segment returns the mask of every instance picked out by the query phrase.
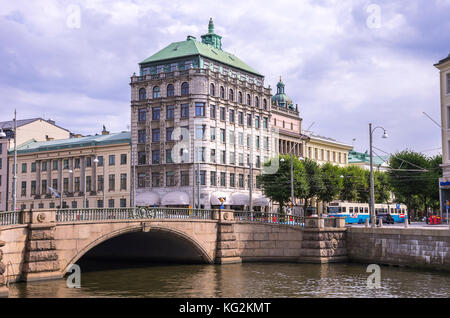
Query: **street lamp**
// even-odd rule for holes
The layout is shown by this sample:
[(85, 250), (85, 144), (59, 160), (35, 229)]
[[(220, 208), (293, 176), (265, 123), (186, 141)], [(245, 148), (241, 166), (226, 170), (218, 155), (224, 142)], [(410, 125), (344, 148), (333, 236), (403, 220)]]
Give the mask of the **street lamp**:
[[(103, 207), (105, 207), (105, 176), (105, 166), (104, 159), (102, 164), (103, 166), (103, 185), (102, 189), (103, 195)], [(98, 165), (100, 162), (98, 155), (93, 161), (94, 161), (98, 168)], [(97, 187), (98, 189), (98, 186)]]
[[(292, 209), (291, 213), (293, 213), (293, 209), (295, 200), (294, 191), (294, 185), (293, 166), (293, 158), (292, 149), (296, 146), (294, 145), (293, 145), (289, 152), (290, 152), (290, 179), (291, 195)], [(281, 158), (280, 161), (283, 162), (285, 161), (284, 158)], [(304, 160), (304, 158), (300, 156), (299, 159), (300, 160)]]
[(370, 216), (372, 224), (372, 228), (376, 226), (375, 221), (375, 211), (374, 205), (375, 205), (374, 184), (373, 163), (373, 147), (372, 145), (373, 133), (377, 128), (383, 129), (383, 133), (382, 138), (388, 138), (388, 135), (386, 131), (383, 127), (378, 126), (372, 129), (372, 125), (373, 124), (369, 123), (369, 128), (370, 150)]

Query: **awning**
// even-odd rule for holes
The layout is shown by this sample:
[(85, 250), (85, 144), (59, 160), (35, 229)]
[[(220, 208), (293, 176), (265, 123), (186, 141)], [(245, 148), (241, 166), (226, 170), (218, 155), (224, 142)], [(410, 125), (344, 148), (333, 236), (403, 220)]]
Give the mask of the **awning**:
[(153, 206), (154, 204), (159, 205), (160, 201), (160, 197), (158, 193), (154, 192), (143, 192), (141, 193), (136, 193), (136, 205), (143, 206)]
[(232, 195), (232, 205), (239, 206), (249, 206), (250, 201), (249, 199), (249, 195), (247, 194), (240, 193), (236, 193)]
[(219, 200), (220, 196), (221, 197), (225, 198), (224, 205), (232, 205), (232, 202), (231, 195), (226, 193), (220, 192), (213, 192), (210, 197), (210, 201), (211, 205), (221, 205), (221, 203)]
[(165, 206), (184, 205), (189, 205), (189, 196), (186, 192), (178, 191), (168, 192), (161, 200), (161, 205)]
[(256, 206), (269, 206), (269, 199), (263, 196), (259, 197), (258, 197), (254, 199), (253, 200), (253, 205)]

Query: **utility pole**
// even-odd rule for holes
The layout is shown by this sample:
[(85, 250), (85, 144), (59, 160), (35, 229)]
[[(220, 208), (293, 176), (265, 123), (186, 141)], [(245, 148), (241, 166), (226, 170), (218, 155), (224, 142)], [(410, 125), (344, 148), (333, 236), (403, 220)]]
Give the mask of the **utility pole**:
[(16, 110), (14, 112), (14, 151), (13, 170), (13, 186), (12, 190), (13, 204), (13, 211), (16, 211), (17, 197), (16, 191), (17, 187), (17, 166), (16, 168), (17, 162), (17, 137), (16, 139), (17, 129)]

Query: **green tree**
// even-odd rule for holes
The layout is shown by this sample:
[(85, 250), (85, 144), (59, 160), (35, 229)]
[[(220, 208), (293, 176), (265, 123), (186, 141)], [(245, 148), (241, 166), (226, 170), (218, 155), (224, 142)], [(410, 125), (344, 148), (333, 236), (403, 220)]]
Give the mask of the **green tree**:
[(422, 200), (422, 204), (427, 200), (428, 194), (426, 189), (429, 187), (429, 179), (430, 177), (428, 169), (430, 165), (429, 159), (424, 154), (408, 150), (404, 150), (391, 156), (389, 161), (391, 169), (388, 173), (391, 187), (397, 201), (407, 205), (409, 213), (415, 216), (418, 208), (420, 208), (420, 204), (416, 201), (418, 196)]
[(341, 178), (341, 169), (337, 166), (330, 163), (326, 163), (320, 167), (321, 172), (321, 176), (323, 184), (322, 191), (318, 194), (318, 198), (325, 203), (331, 202), (337, 198), (341, 191), (343, 186), (343, 178)]
[(345, 201), (355, 202), (361, 200), (363, 202), (367, 202), (367, 200), (363, 200), (368, 198), (368, 194), (364, 194), (367, 192), (367, 181), (366, 174), (362, 168), (355, 166), (349, 166), (340, 169), (343, 177), (342, 184), (342, 189), (339, 196), (340, 200)]
[(309, 191), (305, 192), (303, 196), (299, 197), (304, 199), (305, 204), (304, 205), (304, 211), (306, 211), (308, 204), (308, 200), (314, 197), (316, 197), (321, 193), (322, 193), (324, 189), (324, 185), (323, 181), (321, 177), (321, 170), (319, 165), (314, 161), (308, 158), (306, 158), (301, 162), (305, 170), (305, 175), (308, 185)]
[[(261, 184), (265, 195), (275, 202), (279, 203), (280, 208), (280, 212), (283, 212), (286, 204), (291, 201), (291, 182), (290, 155), (283, 155), (278, 157), (273, 158), (264, 164), (265, 167), (269, 167), (274, 159), (279, 161), (279, 169), (274, 174), (263, 174), (257, 177), (258, 182)], [(303, 197), (310, 191), (306, 177), (305, 167), (301, 163), (299, 159), (294, 156), (293, 159), (294, 193), (295, 197)]]
[(385, 203), (389, 201), (390, 197), (390, 192), (391, 188), (390, 186), (388, 174), (384, 172), (378, 171), (374, 171), (374, 187), (375, 203)]

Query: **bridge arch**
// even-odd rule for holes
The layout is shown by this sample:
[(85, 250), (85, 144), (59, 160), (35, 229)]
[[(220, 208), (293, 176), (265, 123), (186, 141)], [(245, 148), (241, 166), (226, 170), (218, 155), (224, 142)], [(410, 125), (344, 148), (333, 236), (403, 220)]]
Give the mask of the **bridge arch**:
[[(126, 234), (143, 232), (143, 228), (142, 224), (138, 224), (119, 229), (113, 231), (95, 238), (79, 250), (76, 250), (75, 254), (65, 264), (61, 264), (62, 273), (63, 277), (69, 270), (71, 265), (74, 264), (90, 251), (101, 244), (112, 239)], [(214, 259), (212, 255), (214, 253), (208, 253), (208, 251), (204, 244), (191, 235), (177, 229), (162, 225), (151, 225), (151, 232), (162, 232), (160, 233), (171, 235), (188, 243), (198, 254), (205, 263), (210, 264), (214, 264)]]

